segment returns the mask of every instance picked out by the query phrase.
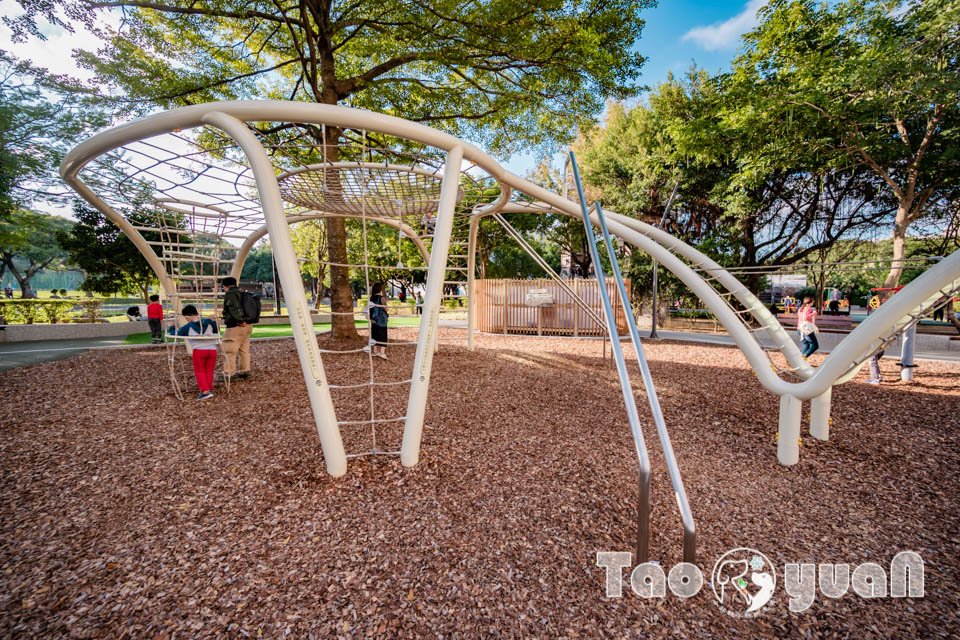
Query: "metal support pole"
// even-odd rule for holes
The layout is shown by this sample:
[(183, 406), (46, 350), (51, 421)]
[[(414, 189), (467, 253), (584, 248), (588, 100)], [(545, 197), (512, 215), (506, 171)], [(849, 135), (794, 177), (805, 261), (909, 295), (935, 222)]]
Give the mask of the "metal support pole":
[(255, 178), (281, 285), (288, 296), (288, 310), (298, 354), (328, 473), (333, 476), (342, 476), (347, 470), (346, 456), (312, 323), (312, 318), (303, 287), (301, 275), (292, 241), (274, 168), (261, 144), (244, 122), (222, 112), (212, 112), (203, 117), (204, 123), (220, 128), (238, 143), (246, 155)]
[(586, 236), (590, 248), (611, 343), (611, 348), (619, 379), (639, 465), (639, 489), (637, 551), (637, 563), (643, 563), (648, 560), (649, 550), (649, 523), (650, 463), (643, 435), (640, 426), (638, 412), (623, 354), (609, 293), (606, 288), (606, 281), (600, 261), (589, 213), (575, 160), (574, 152), (570, 152), (571, 165), (579, 196)]
[(654, 339), (658, 339), (657, 331), (658, 313), (658, 262), (654, 257), (653, 261), (652, 298), (652, 307), (651, 330), (649, 338)]
[(438, 214), (431, 251), (424, 307), (419, 331), (401, 448), (401, 463), (408, 468), (416, 465), (418, 461), (432, 361), (437, 339), (439, 313), (441, 307), (448, 255), (463, 155), (463, 146), (456, 146), (447, 153), (438, 206)]
[(802, 400), (792, 395), (786, 394), (781, 396), (777, 448), (778, 461), (785, 466), (796, 464), (799, 460), (799, 445), (802, 410)]
[(818, 440), (825, 441), (829, 440), (832, 386), (822, 394), (811, 399), (810, 424), (810, 435)]
[[(658, 339), (657, 331), (658, 313), (658, 261), (654, 257), (652, 267), (653, 271), (652, 288), (652, 308), (651, 331), (649, 337), (652, 339)], [(656, 228), (661, 229), (670, 210), (677, 190), (679, 185), (679, 180), (677, 180), (666, 205), (660, 221)]]
[(628, 303), (624, 284), (602, 208), (599, 201), (596, 205), (597, 218), (600, 224), (618, 291), (643, 381), (652, 415), (659, 437), (684, 528), (683, 551), (684, 562), (695, 563), (696, 553), (696, 529), (679, 468), (662, 412), (654, 383), (645, 356), (637, 327)]
[(913, 323), (902, 335), (901, 364), (901, 381), (912, 381), (914, 369), (916, 367), (914, 357), (915, 353), (916, 335), (917, 324)]

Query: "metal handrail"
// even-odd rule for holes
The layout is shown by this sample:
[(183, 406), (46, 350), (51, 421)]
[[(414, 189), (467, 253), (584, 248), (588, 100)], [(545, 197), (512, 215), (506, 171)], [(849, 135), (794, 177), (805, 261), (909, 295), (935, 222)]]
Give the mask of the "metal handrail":
[(612, 306), (595, 239), (574, 153), (570, 151), (570, 156), (575, 182), (578, 192), (585, 230), (593, 261), (595, 274), (599, 287), (612, 347), (613, 357), (616, 366), (639, 465), (639, 490), (637, 546), (637, 563), (647, 562), (649, 554), (649, 532), (650, 462), (639, 420), (639, 416), (624, 358)]
[[(635, 352), (641, 372), (651, 411), (661, 444), (681, 516), (684, 530), (683, 553), (684, 562), (695, 563), (696, 555), (696, 528), (672, 445), (646, 358), (642, 346), (635, 320), (630, 309), (621, 272), (616, 257), (601, 205), (596, 202), (595, 209), (604, 239), (621, 302), (626, 318)], [(580, 195), (586, 233), (599, 271), (599, 257), (596, 250), (596, 244), (580, 182), (574, 153), (570, 152), (571, 161)], [(623, 391), (633, 396), (629, 382)]]
[(613, 271), (626, 317), (639, 367), (641, 372), (651, 411), (653, 416), (682, 519), (684, 531), (683, 554), (684, 562), (695, 563), (696, 553), (696, 528), (670, 438), (664, 420), (656, 391), (642, 345), (634, 318), (630, 312), (622, 277), (613, 249), (602, 208), (598, 201), (595, 206)]

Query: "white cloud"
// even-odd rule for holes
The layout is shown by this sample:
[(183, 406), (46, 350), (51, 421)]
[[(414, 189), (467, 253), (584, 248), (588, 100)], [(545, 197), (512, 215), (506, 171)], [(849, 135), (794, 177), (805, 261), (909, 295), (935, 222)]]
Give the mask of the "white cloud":
[(744, 9), (737, 15), (724, 21), (710, 25), (698, 26), (691, 29), (682, 36), (682, 41), (693, 41), (706, 50), (715, 51), (734, 48), (740, 36), (758, 24), (757, 12), (766, 4), (766, 0), (749, 0)]
[[(33, 37), (24, 42), (13, 43), (10, 30), (0, 22), (0, 48), (19, 58), (31, 61), (37, 66), (45, 68), (55, 74), (66, 74), (82, 80), (92, 79), (92, 73), (77, 66), (72, 56), (73, 49), (81, 49), (95, 51), (103, 46), (103, 41), (79, 24), (75, 25), (75, 32), (71, 33), (59, 28), (50, 27), (41, 21), (42, 27), (47, 39), (42, 41)], [(0, 0), (0, 13), (10, 16), (22, 14), (22, 10), (14, 0)], [(100, 24), (115, 28), (119, 23), (119, 16), (107, 13), (103, 15)]]

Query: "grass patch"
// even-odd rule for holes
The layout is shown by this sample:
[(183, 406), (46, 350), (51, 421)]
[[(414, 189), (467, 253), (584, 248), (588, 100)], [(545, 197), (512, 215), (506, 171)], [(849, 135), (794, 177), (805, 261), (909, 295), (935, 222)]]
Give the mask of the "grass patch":
[[(288, 323), (281, 325), (259, 325), (254, 327), (251, 337), (256, 338), (279, 337), (289, 337), (293, 335), (292, 328)], [(393, 327), (401, 327), (420, 326), (420, 317), (396, 317), (390, 319), (388, 326)], [(123, 343), (136, 345), (138, 344), (150, 344), (150, 332), (127, 335)], [(315, 323), (313, 327), (315, 332), (331, 330), (331, 323)], [(367, 320), (357, 320), (355, 324), (358, 329), (367, 327)]]

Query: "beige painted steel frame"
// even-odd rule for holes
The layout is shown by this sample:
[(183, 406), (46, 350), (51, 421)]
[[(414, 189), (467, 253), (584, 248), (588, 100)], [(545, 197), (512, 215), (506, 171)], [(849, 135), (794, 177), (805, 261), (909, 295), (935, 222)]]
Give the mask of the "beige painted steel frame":
[[(321, 362), (309, 318), (275, 175), (263, 148), (244, 122), (291, 121), (376, 131), (418, 142), (447, 152), (437, 230), (448, 229), (433, 239), (425, 314), (427, 322), (421, 324), (401, 457), (405, 466), (417, 463), (433, 349), (425, 349), (427, 342), (434, 344), (449, 240), (449, 228), (456, 199), (456, 181), (462, 160), (469, 160), (498, 181), (501, 192), (495, 202), (474, 210), (468, 261), (474, 267), (475, 226), (480, 216), (496, 212), (531, 211), (531, 207), (508, 202), (514, 189), (543, 202), (543, 210), (583, 218), (575, 203), (506, 171), (485, 152), (449, 134), (392, 116), (338, 106), (282, 101), (235, 101), (187, 106), (125, 124), (93, 136), (73, 149), (61, 164), (60, 174), (73, 189), (125, 232), (152, 267), (167, 292), (175, 289), (155, 254), (133, 226), (78, 178), (80, 170), (95, 157), (137, 140), (207, 124), (221, 128), (238, 142), (248, 156), (264, 205), (264, 214), (272, 244), (284, 246), (277, 266), (286, 291), (300, 294), (291, 320), (329, 473), (338, 476), (346, 471), (346, 461)], [(772, 315), (734, 277), (688, 245), (652, 226), (612, 212), (605, 212), (610, 232), (651, 255), (680, 278), (708, 306), (742, 351), (765, 389), (781, 397), (781, 434), (778, 455), (782, 464), (796, 463), (799, 450), (782, 435), (799, 431), (799, 402), (819, 398), (817, 415), (825, 415), (831, 386), (850, 378), (875, 344), (889, 336), (891, 327), (902, 328), (915, 310), (935, 300), (943, 287), (960, 286), (960, 250), (947, 257), (909, 284), (840, 343), (815, 371), (797, 357), (798, 350), (784, 330), (763, 317)], [(742, 321), (715, 289), (676, 254), (707, 270), (760, 319), (803, 382), (793, 383), (781, 379), (771, 367), (769, 358)], [(827, 425), (818, 425), (816, 431), (825, 437)], [(468, 314), (472, 340), (473, 312)]]
[[(423, 315), (427, 322), (421, 322), (400, 460), (408, 467), (417, 463), (436, 334), (454, 211), (457, 201), (461, 163), (465, 158), (485, 169), (496, 168), (496, 174), (504, 173), (491, 157), (476, 147), (445, 133), (391, 116), (338, 106), (278, 101), (235, 101), (189, 106), (158, 114), (105, 131), (83, 142), (70, 152), (61, 165), (60, 171), (64, 181), (118, 226), (140, 250), (166, 290), (173, 290), (172, 282), (159, 260), (135, 228), (78, 178), (85, 165), (98, 156), (132, 142), (158, 135), (205, 125), (216, 126), (236, 141), (246, 155), (260, 195), (267, 230), (274, 248), (281, 285), (292, 295), (291, 323), (328, 472), (336, 477), (346, 472), (346, 457), (320, 355), (315, 339), (280, 194), (277, 176), (264, 149), (245, 123), (253, 121), (292, 121), (375, 131), (408, 139), (446, 151), (438, 208), (438, 222), (431, 247), (426, 296)], [(500, 196), (489, 206), (494, 208), (506, 203), (511, 193), (510, 187), (502, 186)], [(245, 243), (245, 251), (237, 256), (233, 272), (238, 273), (252, 244)]]
[[(781, 398), (778, 446), (778, 460), (785, 465), (795, 464), (799, 458), (799, 441), (802, 400), (811, 400), (811, 435), (826, 441), (829, 431), (829, 406), (832, 386), (848, 381), (854, 376), (878, 343), (904, 327), (916, 310), (929, 305), (941, 295), (941, 290), (952, 290), (960, 287), (960, 251), (954, 252), (912, 282), (847, 336), (815, 370), (802, 358), (796, 345), (773, 315), (746, 287), (719, 265), (692, 247), (656, 227), (613, 212), (605, 212), (609, 229), (615, 235), (649, 254), (681, 279), (708, 307), (744, 354), (763, 387)], [(802, 382), (792, 383), (780, 378), (762, 347), (739, 316), (704, 277), (699, 274), (676, 254), (688, 259), (723, 285), (749, 310), (754, 313)], [(576, 204), (539, 186), (512, 175), (504, 179), (517, 191), (540, 199), (540, 213), (562, 213), (581, 220), (583, 216)], [(480, 218), (493, 212), (488, 209), (474, 213), (471, 225), (469, 255), (470, 269), (468, 281), (475, 270), (476, 231)], [(536, 205), (509, 203), (500, 212), (538, 212)], [(472, 309), (468, 309), (468, 346), (472, 346), (474, 327)], [(599, 225), (594, 212), (590, 220), (595, 225)], [(468, 305), (472, 303), (472, 287), (469, 291)]]

